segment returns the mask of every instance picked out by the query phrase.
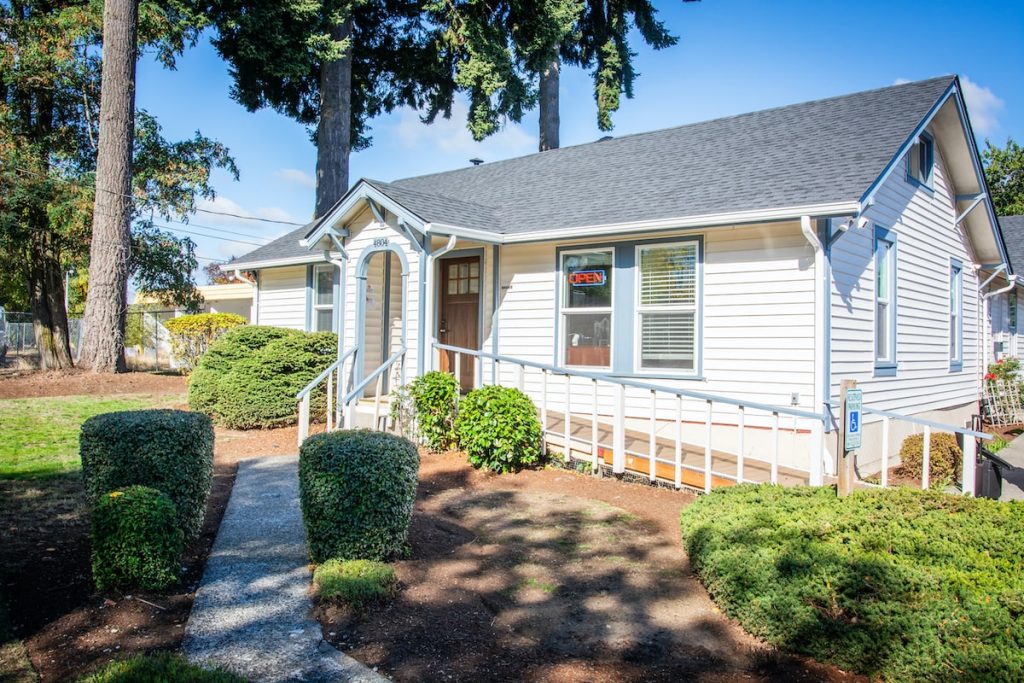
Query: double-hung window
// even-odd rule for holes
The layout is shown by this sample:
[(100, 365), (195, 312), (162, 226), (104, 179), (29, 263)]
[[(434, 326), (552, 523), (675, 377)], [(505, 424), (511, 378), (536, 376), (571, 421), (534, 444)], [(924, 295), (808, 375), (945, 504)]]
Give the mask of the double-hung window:
[(1009, 292), (1008, 301), (1008, 314), (1009, 332), (1014, 335), (1018, 332), (1018, 313), (1017, 309), (1018, 299), (1016, 290)]
[(896, 323), (896, 243), (894, 234), (876, 227), (874, 240), (875, 254), (875, 358), (876, 370), (894, 372), (896, 367), (896, 340), (897, 336)]
[(566, 252), (562, 252), (562, 300), (561, 315), (563, 363), (567, 366), (577, 366), (611, 368), (611, 356), (614, 253), (611, 248)]
[(311, 323), (313, 331), (334, 331), (334, 276), (335, 266), (328, 264), (313, 266), (312, 316)]
[(637, 369), (642, 372), (663, 371), (689, 374), (696, 371), (698, 309), (700, 280), (698, 271), (700, 260), (700, 245), (697, 240), (636, 246), (637, 281), (636, 359)]
[(922, 133), (912, 146), (908, 154), (908, 178), (914, 183), (928, 187), (932, 187), (932, 182), (934, 166), (934, 139), (927, 133)]
[(963, 265), (954, 261), (950, 267), (949, 308), (949, 350), (950, 366), (952, 370), (962, 370), (963, 354)]

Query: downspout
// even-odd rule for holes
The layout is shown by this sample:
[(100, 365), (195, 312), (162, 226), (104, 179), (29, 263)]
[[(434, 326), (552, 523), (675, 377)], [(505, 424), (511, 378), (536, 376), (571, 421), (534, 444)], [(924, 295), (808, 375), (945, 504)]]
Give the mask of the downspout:
[(422, 309), (425, 313), (427, 323), (430, 327), (429, 338), (431, 342), (427, 351), (430, 360), (426, 363), (425, 367), (428, 371), (434, 369), (433, 344), (437, 342), (434, 331), (436, 327), (436, 299), (435, 270), (434, 265), (437, 259), (451, 251), (455, 248), (457, 240), (456, 235), (451, 235), (445, 245), (427, 254), (427, 284), (426, 288), (428, 300), (424, 302)]
[[(425, 312), (426, 284), (426, 261), (427, 249), (421, 241), (414, 233), (412, 228), (402, 219), (398, 219), (397, 225), (398, 229), (417, 253), (417, 289), (420, 312)], [(426, 322), (424, 316), (420, 315), (417, 322), (417, 331), (416, 376), (421, 376), (425, 371), (425, 338)], [(406, 367), (403, 362), (403, 373)]]
[[(988, 363), (988, 354), (991, 349), (991, 344), (988, 340), (991, 326), (990, 305), (990, 299), (995, 296), (1009, 291), (1015, 287), (1018, 275), (1007, 275), (1007, 280), (1008, 284), (1002, 288), (981, 294), (982, 299), (984, 304), (983, 309), (984, 321), (982, 326), (984, 345), (984, 353), (980, 370), (983, 374)], [(999, 268), (980, 286), (983, 287), (987, 285), (1001, 272), (1005, 271), (1007, 264), (1001, 264)], [(994, 355), (992, 360), (995, 360)]]
[[(814, 251), (815, 275), (815, 296), (814, 333), (815, 337), (814, 348), (815, 379), (814, 386), (814, 411), (823, 415), (821, 434), (829, 423), (825, 417), (828, 413), (826, 393), (828, 389), (825, 385), (828, 380), (828, 360), (825, 352), (827, 331), (825, 322), (828, 312), (830, 290), (825, 249), (810, 216), (802, 216), (800, 220), (801, 232)], [(824, 460), (823, 437), (820, 443), (816, 443), (817, 439), (813, 439), (809, 449), (811, 453), (811, 472), (820, 472), (820, 462)]]

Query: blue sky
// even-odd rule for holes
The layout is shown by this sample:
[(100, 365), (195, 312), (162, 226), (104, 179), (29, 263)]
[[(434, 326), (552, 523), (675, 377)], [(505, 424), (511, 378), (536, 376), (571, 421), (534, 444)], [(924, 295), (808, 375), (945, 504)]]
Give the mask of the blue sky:
[[(967, 3), (906, 1), (796, 2), (757, 0), (703, 0), (697, 4), (655, 0), (665, 24), (681, 38), (677, 47), (654, 52), (636, 42), (638, 78), (634, 100), (625, 100), (615, 119), (614, 135), (650, 130), (889, 85), (895, 82), (955, 73), (962, 77), (976, 134), (1002, 145), (1008, 136), (1024, 142), (1024, 88), (1020, 66), (1024, 63), (1024, 3), (991, 1)], [(250, 114), (230, 98), (231, 79), (206, 37), (180, 59), (177, 71), (166, 71), (147, 56), (139, 63), (137, 105), (158, 117), (169, 140), (191, 136), (197, 129), (229, 146), (242, 174), (238, 183), (222, 172), (213, 177), (218, 198), (205, 208), (271, 219), (304, 222), (310, 218), (314, 201), (315, 150), (306, 128), (270, 110)], [(372, 121), (374, 146), (351, 157), (351, 181), (364, 177), (386, 180), (463, 167), (474, 156), (490, 161), (533, 153), (537, 143), (536, 111), (484, 142), (474, 143), (464, 126), (464, 105), (448, 120), (425, 126), (413, 110), (399, 111)], [(561, 83), (561, 145), (591, 142), (604, 134), (596, 126), (590, 75), (577, 69), (565, 69)], [(208, 225), (250, 236), (237, 238), (260, 244), (288, 229), (284, 226), (202, 213), (192, 219), (193, 225)], [(200, 256), (219, 258), (244, 254), (255, 246), (194, 235)]]

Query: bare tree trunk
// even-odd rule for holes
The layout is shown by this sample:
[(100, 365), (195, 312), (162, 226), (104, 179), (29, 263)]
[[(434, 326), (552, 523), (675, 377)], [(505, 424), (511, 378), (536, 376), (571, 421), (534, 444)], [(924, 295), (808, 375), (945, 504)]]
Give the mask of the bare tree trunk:
[[(59, 254), (52, 243), (52, 237), (47, 226), (35, 230), (31, 241), (28, 272), (29, 278), (29, 291), (33, 322), (33, 329), (40, 356), (40, 369), (67, 369), (73, 367), (69, 341), (67, 313), (65, 308), (63, 276)], [(44, 215), (39, 220), (47, 220)]]
[[(315, 217), (324, 216), (347, 191), (349, 182), (349, 159), (351, 151), (351, 99), (352, 77), (352, 47), (350, 43), (345, 55), (339, 60), (326, 63), (321, 67), (320, 86), (320, 116), (317, 133), (317, 179)], [(339, 25), (332, 27), (331, 36), (334, 41), (343, 41), (351, 37), (353, 27), (351, 18), (347, 18)]]
[(539, 80), (539, 151), (545, 151), (559, 148), (559, 127), (560, 123), (559, 108), (559, 90), (560, 58), (556, 55), (541, 73)]
[(89, 284), (83, 325), (85, 337), (81, 359), (82, 364), (96, 372), (124, 371), (124, 340), (130, 248), (130, 223), (132, 214), (131, 187), (137, 44), (138, 0), (106, 0), (104, 5), (103, 50), (99, 135), (92, 240), (90, 250)]

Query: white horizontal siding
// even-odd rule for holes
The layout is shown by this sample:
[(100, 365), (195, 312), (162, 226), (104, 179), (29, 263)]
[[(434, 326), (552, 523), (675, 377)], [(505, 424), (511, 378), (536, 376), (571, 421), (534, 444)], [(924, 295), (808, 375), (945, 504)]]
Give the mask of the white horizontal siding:
[(258, 324), (304, 330), (306, 326), (307, 286), (307, 266), (302, 265), (285, 267), (261, 269), (259, 276), (259, 282), (257, 320)]
[[(936, 155), (933, 193), (907, 182), (904, 160), (877, 193), (876, 202), (865, 214), (869, 226), (852, 229), (841, 236), (832, 248), (831, 394), (837, 401), (841, 379), (856, 379), (864, 392), (865, 402), (873, 407), (911, 414), (963, 405), (977, 400), (980, 341), (978, 279), (971, 265), (975, 260), (964, 232), (954, 225), (955, 213), (951, 189), (940, 154)], [(890, 230), (897, 235), (897, 277), (896, 300), (897, 322), (896, 376), (875, 376), (874, 345), (874, 225)], [(963, 371), (954, 372), (949, 369), (949, 271), (951, 258), (963, 262)]]

